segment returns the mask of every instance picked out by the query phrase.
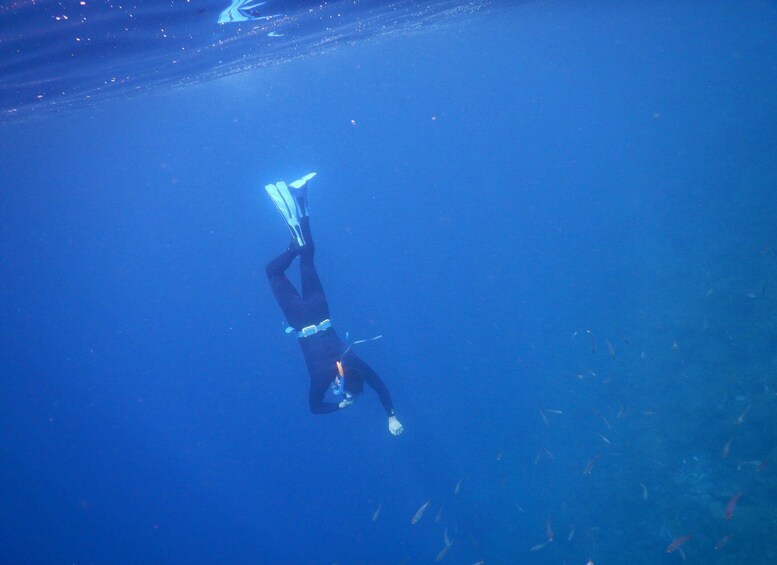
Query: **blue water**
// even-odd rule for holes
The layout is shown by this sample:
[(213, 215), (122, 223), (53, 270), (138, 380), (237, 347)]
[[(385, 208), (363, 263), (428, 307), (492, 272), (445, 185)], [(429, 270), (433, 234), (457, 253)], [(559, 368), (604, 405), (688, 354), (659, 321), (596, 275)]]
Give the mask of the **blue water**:
[[(299, 24), (301, 15), (242, 32), (214, 22), (223, 6), (209, 2), (191, 23), (183, 6), (144, 6), (139, 14), (163, 14), (195, 39), (225, 32), (236, 39), (222, 56), (205, 51), (181, 72), (159, 62), (171, 54), (145, 29), (73, 66), (57, 63), (69, 50), (37, 10), (55, 10), (56, 4), (4, 3), (0, 17), (13, 22), (19, 37), (3, 44), (1, 68), (19, 67), (13, 47), (46, 44), (12, 74), (0, 77), (0, 234), (0, 560), (4, 563), (229, 563), (358, 564), (435, 563), (446, 530), (452, 543), (441, 563), (486, 564), (769, 563), (777, 562), (777, 422), (773, 416), (777, 399), (777, 129), (777, 11), (771, 2), (547, 2), (450, 6), (454, 3), (401, 3), (401, 19), (366, 3), (339, 6), (347, 23), (331, 32)], [(261, 187), (267, 182), (293, 178), (318, 170), (309, 194), (318, 265), (338, 331), (354, 338), (385, 337), (356, 347), (389, 385), (405, 434), (392, 438), (375, 394), (368, 390), (353, 408), (325, 417), (308, 413), (305, 364), (266, 283), (263, 265), (288, 244), (288, 232)], [(133, 80), (105, 93), (89, 82), (109, 68), (134, 68)], [(256, 48), (256, 37), (290, 42), (277, 50)], [(95, 37), (117, 22), (107, 17), (88, 24)], [(373, 26), (357, 37), (348, 31), (369, 15)], [(41, 100), (33, 94), (35, 79), (52, 87)], [(686, 534), (693, 537), (671, 554), (666, 546)], [(431, 504), (417, 525), (410, 520), (427, 499)], [(312, 9), (301, 3), (285, 7), (292, 16)], [(743, 492), (730, 520), (726, 504)]]

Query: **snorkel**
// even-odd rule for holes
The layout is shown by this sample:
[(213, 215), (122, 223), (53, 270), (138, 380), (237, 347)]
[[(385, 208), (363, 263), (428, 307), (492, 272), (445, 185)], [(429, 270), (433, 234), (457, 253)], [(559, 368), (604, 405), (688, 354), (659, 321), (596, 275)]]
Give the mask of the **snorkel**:
[(341, 395), (345, 395), (345, 378), (344, 369), (341, 361), (336, 361), (336, 363), (338, 374), (335, 378), (332, 384), (332, 393), (337, 396)]
[(332, 383), (331, 388), (332, 393), (337, 396), (343, 395), (346, 398), (351, 398), (351, 395), (345, 389), (345, 374), (343, 362), (344, 358), (350, 351), (353, 345), (359, 344), (380, 339), (384, 336), (379, 335), (372, 338), (354, 341), (347, 346), (339, 360), (336, 361), (337, 373)]

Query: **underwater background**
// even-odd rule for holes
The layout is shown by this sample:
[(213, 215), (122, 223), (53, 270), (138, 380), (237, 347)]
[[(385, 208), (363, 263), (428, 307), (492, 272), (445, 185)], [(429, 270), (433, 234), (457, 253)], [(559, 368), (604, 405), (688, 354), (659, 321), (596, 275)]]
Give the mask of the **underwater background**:
[[(777, 33), (777, 8), (772, 1), (737, 2), (508, 2), (286, 3), (280, 8), (314, 16), (272, 20), (277, 29), (216, 20), (225, 5), (143, 4), (145, 26), (169, 17), (180, 36), (172, 46), (145, 31), (79, 60), (48, 27), (57, 15), (87, 4), (3, 2), (0, 144), (0, 561), (4, 563), (103, 563), (486, 564), (777, 563)], [(372, 390), (342, 413), (317, 417), (308, 412), (306, 367), (267, 285), (263, 265), (288, 245), (288, 231), (261, 187), (316, 170), (308, 192), (319, 269), (339, 334), (381, 340), (355, 346), (389, 386), (405, 434), (393, 438)], [(337, 11), (358, 34), (313, 25), (322, 9)], [(172, 51), (195, 50), (210, 44), (181, 71), (165, 70)], [(107, 17), (88, 20), (96, 42), (124, 24)], [(132, 80), (108, 93), (93, 86), (118, 69)]]

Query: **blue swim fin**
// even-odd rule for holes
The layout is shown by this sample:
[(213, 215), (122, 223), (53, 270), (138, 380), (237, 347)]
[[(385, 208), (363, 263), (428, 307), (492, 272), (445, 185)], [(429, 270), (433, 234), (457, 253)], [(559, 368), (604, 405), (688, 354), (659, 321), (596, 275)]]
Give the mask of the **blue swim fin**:
[(297, 214), (298, 218), (305, 217), (309, 215), (307, 199), (307, 182), (316, 176), (317, 172), (312, 172), (292, 182), (288, 185), (289, 187), (296, 205)]
[(268, 2), (255, 0), (233, 0), (230, 6), (221, 12), (217, 21), (218, 24), (237, 23), (253, 20), (263, 20), (267, 21), (284, 15), (279, 13), (273, 14), (267, 14), (262, 7)]
[(265, 189), (289, 228), (292, 236), (300, 247), (304, 246), (305, 242), (299, 221), (299, 217), (295, 200), (292, 196), (287, 186), (282, 180), (274, 184), (269, 184), (265, 185)]

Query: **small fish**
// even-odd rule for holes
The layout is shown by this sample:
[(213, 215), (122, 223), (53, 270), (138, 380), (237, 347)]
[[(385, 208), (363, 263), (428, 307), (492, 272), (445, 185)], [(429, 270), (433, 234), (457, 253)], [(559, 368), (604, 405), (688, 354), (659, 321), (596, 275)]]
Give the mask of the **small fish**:
[(575, 535), (575, 530), (574, 525), (570, 525), (570, 531), (567, 537), (567, 540), (571, 542)]
[(373, 522), (377, 521), (380, 515), (381, 507), (382, 507), (382, 503), (381, 502), (375, 511), (372, 516), (372, 520)]
[(736, 469), (739, 471), (745, 466), (755, 466), (759, 468), (763, 465), (764, 465), (764, 462), (759, 460), (750, 460), (746, 461), (740, 462)]
[(430, 504), (432, 500), (427, 500), (416, 512), (411, 520), (411, 524), (417, 524), (422, 518), (426, 510)]
[(610, 357), (613, 359), (617, 358), (616, 357), (616, 353), (614, 348), (610, 341), (606, 338), (606, 343)]
[(750, 403), (744, 410), (737, 418), (735, 422), (735, 425), (740, 425), (744, 422), (747, 415), (752, 405)]
[(719, 550), (725, 546), (731, 538), (731, 534), (728, 534), (717, 541), (714, 546), (714, 550)]
[(454, 495), (458, 495), (460, 492), (461, 487), (463, 479), (460, 479), (455, 486), (454, 491)]
[(444, 545), (448, 546), (452, 545), (452, 543), (449, 538), (448, 533), (448, 528), (445, 528), (443, 537)]
[(481, 560), (482, 561), (479, 561), (473, 564), (474, 565), (485, 565), (485, 561)]
[(619, 407), (619, 410), (616, 416), (616, 419), (620, 419), (624, 417), (625, 415), (624, 407), (621, 404)]
[(543, 421), (547, 427), (550, 427), (550, 423), (549, 421), (542, 410), (538, 410), (541, 416)]
[(446, 544), (440, 551), (437, 555), (435, 561), (438, 562), (442, 561), (445, 557), (453, 544)]
[(589, 475), (593, 469), (596, 463), (603, 457), (600, 453), (589, 460), (586, 465), (582, 473), (584, 475)]
[(534, 459), (534, 465), (538, 464), (542, 460), (543, 456), (547, 456), (551, 460), (555, 460), (554, 454), (545, 448), (543, 447), (538, 450), (538, 451)]
[(602, 434), (598, 434), (599, 437), (608, 445), (612, 444), (611, 443), (609, 439), (603, 435)]
[(556, 409), (545, 409), (545, 412), (551, 413), (552, 414), (559, 415), (563, 414), (562, 410)]
[(546, 535), (548, 542), (548, 543), (552, 543), (554, 538), (554, 534), (552, 529), (551, 520), (550, 516), (549, 516), (546, 521)]
[(435, 523), (439, 523), (441, 520), (444, 507), (444, 505), (440, 507), (440, 508), (436, 514), (434, 520)]
[(608, 430), (612, 430), (612, 426), (611, 425), (604, 415), (598, 410), (594, 408), (595, 409), (592, 409), (594, 413), (595, 414), (600, 417), (606, 426)]
[(741, 490), (731, 497), (726, 506), (725, 514), (726, 520), (731, 520), (737, 505), (738, 501), (741, 497), (743, 493)]
[(733, 436), (732, 438), (728, 439), (724, 445), (721, 453), (723, 458), (727, 458), (729, 454), (731, 446), (733, 440)]
[(676, 538), (668, 545), (666, 549), (667, 553), (672, 553), (676, 550), (680, 548), (683, 544), (692, 539), (692, 535), (687, 535)]
[(643, 483), (639, 483), (642, 488), (643, 493), (642, 494), (643, 501), (648, 499), (648, 492), (647, 488)]
[(535, 545), (531, 548), (530, 547), (530, 551), (538, 551), (542, 549), (546, 546), (548, 542), (544, 542), (546, 543), (543, 543)]
[(501, 462), (504, 456), (504, 450), (500, 450), (497, 455), (495, 459), (499, 462)]
[(594, 336), (591, 330), (586, 330), (586, 333), (589, 335), (590, 339), (592, 353), (595, 354), (596, 352), (596, 344)]

